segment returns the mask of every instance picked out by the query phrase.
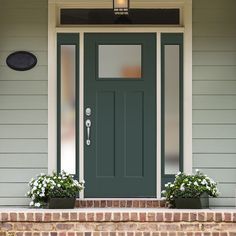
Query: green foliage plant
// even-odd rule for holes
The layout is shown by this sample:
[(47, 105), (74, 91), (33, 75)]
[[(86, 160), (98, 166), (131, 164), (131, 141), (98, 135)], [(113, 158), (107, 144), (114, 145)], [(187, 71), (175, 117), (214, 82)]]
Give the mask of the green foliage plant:
[(165, 199), (170, 207), (174, 207), (175, 203), (174, 203), (176, 198), (200, 198), (202, 194), (206, 194), (212, 197), (216, 197), (220, 194), (217, 188), (217, 183), (206, 175), (205, 175), (198, 170), (196, 170), (196, 174), (189, 175), (182, 172), (179, 172), (176, 176), (175, 174), (175, 179), (173, 183), (169, 182), (165, 185), (165, 190), (162, 191), (163, 199)]
[(50, 198), (65, 198), (76, 197), (77, 194), (83, 189), (84, 189), (84, 181), (79, 181), (75, 179), (73, 175), (69, 174), (64, 171), (63, 171), (59, 173), (53, 172), (52, 175), (41, 174), (36, 177), (37, 178), (32, 178), (30, 182), (29, 183), (30, 190), (27, 192), (27, 196), (31, 198), (30, 206), (33, 207), (38, 208), (47, 206), (47, 204)]

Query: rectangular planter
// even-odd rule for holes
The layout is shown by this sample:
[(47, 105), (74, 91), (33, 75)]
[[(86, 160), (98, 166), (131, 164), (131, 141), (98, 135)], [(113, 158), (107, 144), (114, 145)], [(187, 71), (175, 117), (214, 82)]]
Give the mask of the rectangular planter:
[(209, 208), (209, 196), (206, 194), (202, 194), (200, 198), (176, 198), (175, 201), (175, 207), (179, 209), (204, 209)]
[(76, 198), (74, 197), (70, 198), (53, 198), (49, 199), (48, 204), (48, 208), (51, 209), (73, 209), (75, 206), (75, 202)]

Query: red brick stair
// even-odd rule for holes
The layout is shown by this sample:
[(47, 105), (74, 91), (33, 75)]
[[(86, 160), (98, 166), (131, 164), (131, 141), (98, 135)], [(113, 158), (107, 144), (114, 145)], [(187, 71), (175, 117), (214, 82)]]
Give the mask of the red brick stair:
[(135, 200), (131, 199), (124, 199), (126, 200), (120, 199), (104, 199), (93, 199), (86, 200), (88, 199), (80, 200), (82, 199), (77, 199), (76, 202), (76, 207), (79, 208), (161, 208), (165, 207), (165, 202), (164, 200), (152, 199), (149, 200), (149, 199), (142, 200), (136, 199)]

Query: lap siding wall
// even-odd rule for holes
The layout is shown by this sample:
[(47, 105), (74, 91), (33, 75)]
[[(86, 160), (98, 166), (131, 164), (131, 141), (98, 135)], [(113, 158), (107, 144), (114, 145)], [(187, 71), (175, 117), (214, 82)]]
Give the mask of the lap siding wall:
[(236, 186), (236, 87), (236, 26), (235, 28), (236, 16), (235, 12), (236, 6), (236, 1), (232, 0), (193, 0), (193, 169), (199, 169), (214, 179), (219, 183), (220, 197), (216, 199), (211, 199), (210, 203), (212, 207), (230, 207), (235, 206)]
[[(47, 106), (47, 25), (47, 8), (48, 0), (42, 0), (38, 1), (32, 0), (0, 0), (0, 27), (1, 31), (0, 36), (0, 205), (28, 205), (29, 200), (25, 197), (25, 193), (29, 190), (27, 184), (30, 179), (41, 172), (47, 172)], [(11, 52), (23, 50), (32, 52), (38, 58), (38, 64), (31, 70), (23, 72), (11, 70), (6, 64), (6, 58)]]

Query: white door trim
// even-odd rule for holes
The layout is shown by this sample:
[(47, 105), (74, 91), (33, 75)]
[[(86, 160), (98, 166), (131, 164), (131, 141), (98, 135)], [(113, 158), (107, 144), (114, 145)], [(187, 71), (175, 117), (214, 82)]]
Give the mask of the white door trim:
[[(133, 32), (143, 32), (156, 33), (157, 37), (157, 55), (160, 55), (161, 50), (160, 45), (160, 33), (184, 33), (184, 113), (184, 171), (188, 173), (192, 173), (192, 0), (185, 0), (183, 17), (184, 27), (171, 27), (149, 26), (104, 26), (106, 27), (94, 26), (66, 27), (57, 27), (57, 22), (58, 18), (56, 12), (57, 7), (55, 1), (49, 1), (49, 5), (48, 9), (49, 13), (48, 22), (48, 171), (49, 173), (57, 169), (57, 129), (56, 125), (57, 119), (57, 99), (56, 93), (57, 89), (56, 56), (56, 35), (58, 32), (63, 33), (80, 33), (80, 62), (81, 66), (80, 71), (80, 135), (79, 139), (81, 143), (79, 152), (80, 154), (80, 178), (83, 179), (83, 156), (84, 152), (83, 148), (84, 138), (83, 126), (84, 100), (84, 82), (83, 77), (84, 73), (83, 68), (83, 36), (85, 32)], [(157, 58), (157, 108), (157, 131), (161, 131), (161, 125), (160, 118), (161, 112), (160, 101), (161, 77), (160, 58)], [(157, 176), (157, 198), (161, 198), (161, 152), (161, 136), (160, 132), (157, 132), (157, 173), (160, 173)], [(80, 196), (83, 198), (83, 191)]]

